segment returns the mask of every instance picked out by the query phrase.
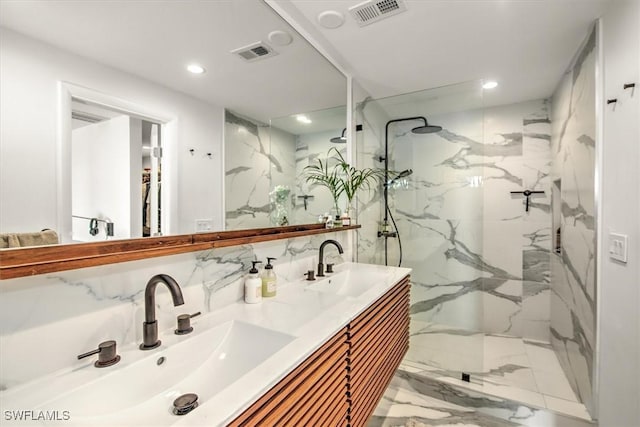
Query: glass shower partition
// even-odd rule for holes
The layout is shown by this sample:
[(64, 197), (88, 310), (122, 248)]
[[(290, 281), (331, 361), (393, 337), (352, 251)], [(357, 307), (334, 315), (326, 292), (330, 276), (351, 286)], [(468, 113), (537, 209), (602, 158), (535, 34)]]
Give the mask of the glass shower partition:
[[(358, 232), (358, 262), (384, 264), (386, 254), (387, 264), (412, 268), (411, 309), (411, 343), (403, 363), (428, 375), (463, 380), (480, 383), (483, 371), (484, 337), (483, 283), (487, 274), (483, 258), (483, 206), (484, 150), (483, 90), (479, 81), (475, 81), (381, 99), (367, 100), (357, 106), (357, 119), (363, 130), (356, 135), (358, 167), (384, 167), (386, 156), (389, 173), (387, 181), (380, 186), (375, 193), (363, 194), (358, 201), (358, 220), (362, 227)], [(415, 133), (414, 128), (424, 126), (424, 119), (429, 125), (442, 126), (442, 131), (431, 133)], [(387, 191), (388, 211), (385, 207), (385, 186)]]

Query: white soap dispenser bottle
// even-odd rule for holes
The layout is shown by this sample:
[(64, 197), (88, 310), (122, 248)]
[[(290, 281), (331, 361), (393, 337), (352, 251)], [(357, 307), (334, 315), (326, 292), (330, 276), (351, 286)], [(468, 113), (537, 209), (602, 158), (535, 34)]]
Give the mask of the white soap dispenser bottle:
[(256, 269), (256, 264), (261, 263), (261, 261), (252, 261), (253, 265), (249, 272), (249, 274), (245, 280), (244, 289), (244, 296), (245, 302), (249, 304), (254, 304), (262, 302), (262, 281), (258, 274), (259, 272), (257, 268)]

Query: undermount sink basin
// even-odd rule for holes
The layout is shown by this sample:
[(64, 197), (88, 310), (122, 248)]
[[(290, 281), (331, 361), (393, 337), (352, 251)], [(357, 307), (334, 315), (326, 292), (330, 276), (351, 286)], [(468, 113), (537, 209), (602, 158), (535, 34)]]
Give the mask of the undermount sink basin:
[(357, 297), (378, 284), (389, 281), (392, 274), (387, 267), (367, 264), (347, 264), (338, 266), (335, 273), (329, 274), (321, 280), (308, 285), (308, 289), (319, 292), (324, 292), (342, 296)]
[[(121, 353), (122, 359), (119, 365), (92, 371), (95, 379), (78, 386), (67, 392), (57, 393), (58, 397), (26, 407), (42, 410), (60, 409), (69, 411), (72, 423), (99, 419), (109, 424), (121, 416), (131, 420), (131, 413), (144, 414), (148, 425), (166, 425), (176, 421), (177, 416), (172, 414), (173, 400), (186, 393), (197, 393), (200, 403), (204, 403), (250, 371), (296, 338), (290, 335), (239, 321), (230, 321), (188, 338), (184, 341), (153, 352), (141, 359), (127, 365), (127, 352)], [(5, 400), (2, 406), (13, 403)], [(20, 404), (28, 404), (22, 398)], [(136, 350), (128, 350), (129, 355)]]

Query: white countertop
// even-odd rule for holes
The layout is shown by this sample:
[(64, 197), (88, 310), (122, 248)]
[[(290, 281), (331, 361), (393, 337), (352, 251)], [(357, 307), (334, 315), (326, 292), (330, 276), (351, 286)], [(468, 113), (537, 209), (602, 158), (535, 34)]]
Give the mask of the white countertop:
[[(279, 282), (276, 297), (266, 298), (259, 304), (246, 304), (241, 301), (199, 317), (192, 319), (193, 333), (186, 336), (176, 336), (170, 331), (164, 331), (159, 335), (163, 345), (158, 349), (145, 352), (134, 349), (133, 344), (120, 349), (122, 358), (129, 366), (138, 360), (150, 356), (156, 358), (171, 350), (172, 344), (187, 343), (189, 339), (230, 321), (238, 321), (291, 335), (291, 341), (275, 353), (258, 364), (218, 393), (206, 399), (199, 400), (199, 407), (184, 416), (173, 415), (166, 407), (142, 403), (115, 413), (82, 418), (72, 417), (70, 421), (44, 422), (40, 425), (101, 425), (118, 426), (130, 425), (138, 427), (148, 425), (203, 426), (225, 425), (234, 419), (283, 378), (317, 349), (409, 273), (411, 269), (352, 263), (344, 263), (335, 267), (336, 275), (349, 271), (352, 277), (376, 277), (376, 283), (366, 284), (365, 291), (354, 297), (310, 290), (322, 283), (301, 280), (287, 283)], [(120, 369), (117, 364), (110, 368), (98, 369), (87, 367), (73, 373), (58, 373), (45, 381), (46, 387), (29, 391), (29, 399), (47, 399), (47, 393), (60, 393), (71, 388), (79, 376), (84, 375), (86, 384), (96, 380), (104, 381), (105, 370)], [(15, 399), (13, 409), (28, 409), (32, 408), (24, 398)], [(189, 372), (189, 366), (184, 366), (186, 376)], [(114, 392), (118, 393), (120, 386), (116, 384)], [(210, 378), (211, 383), (215, 384), (216, 378)], [(25, 425), (23, 420), (15, 425)], [(165, 398), (172, 397), (167, 391)]]

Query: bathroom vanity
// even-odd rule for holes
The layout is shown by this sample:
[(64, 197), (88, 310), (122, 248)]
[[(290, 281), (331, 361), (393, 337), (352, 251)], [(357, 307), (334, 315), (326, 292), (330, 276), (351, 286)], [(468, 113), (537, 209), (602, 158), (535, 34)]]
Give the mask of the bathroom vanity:
[(408, 348), (409, 330), (409, 279), (407, 275), (344, 327), (256, 402), (229, 425), (232, 426), (281, 425), (363, 426), (375, 408)]
[[(73, 366), (4, 391), (0, 403), (3, 412), (29, 409), (36, 415), (44, 413), (66, 416), (65, 426), (140, 426), (237, 426), (274, 425), (363, 426), (374, 409), (408, 347), (409, 303), (409, 269), (343, 262), (322, 280), (308, 281), (303, 278), (279, 283), (277, 297), (266, 299), (260, 304), (248, 304), (238, 301), (191, 319), (192, 333), (177, 336), (172, 329), (159, 331), (160, 346), (141, 352), (138, 343), (126, 343), (118, 347), (119, 362), (97, 370), (90, 356)], [(174, 403), (178, 398), (197, 395), (197, 405), (177, 416)], [(23, 425), (24, 421), (13, 419), (2, 425)], [(51, 425), (45, 421), (37, 425)]]

